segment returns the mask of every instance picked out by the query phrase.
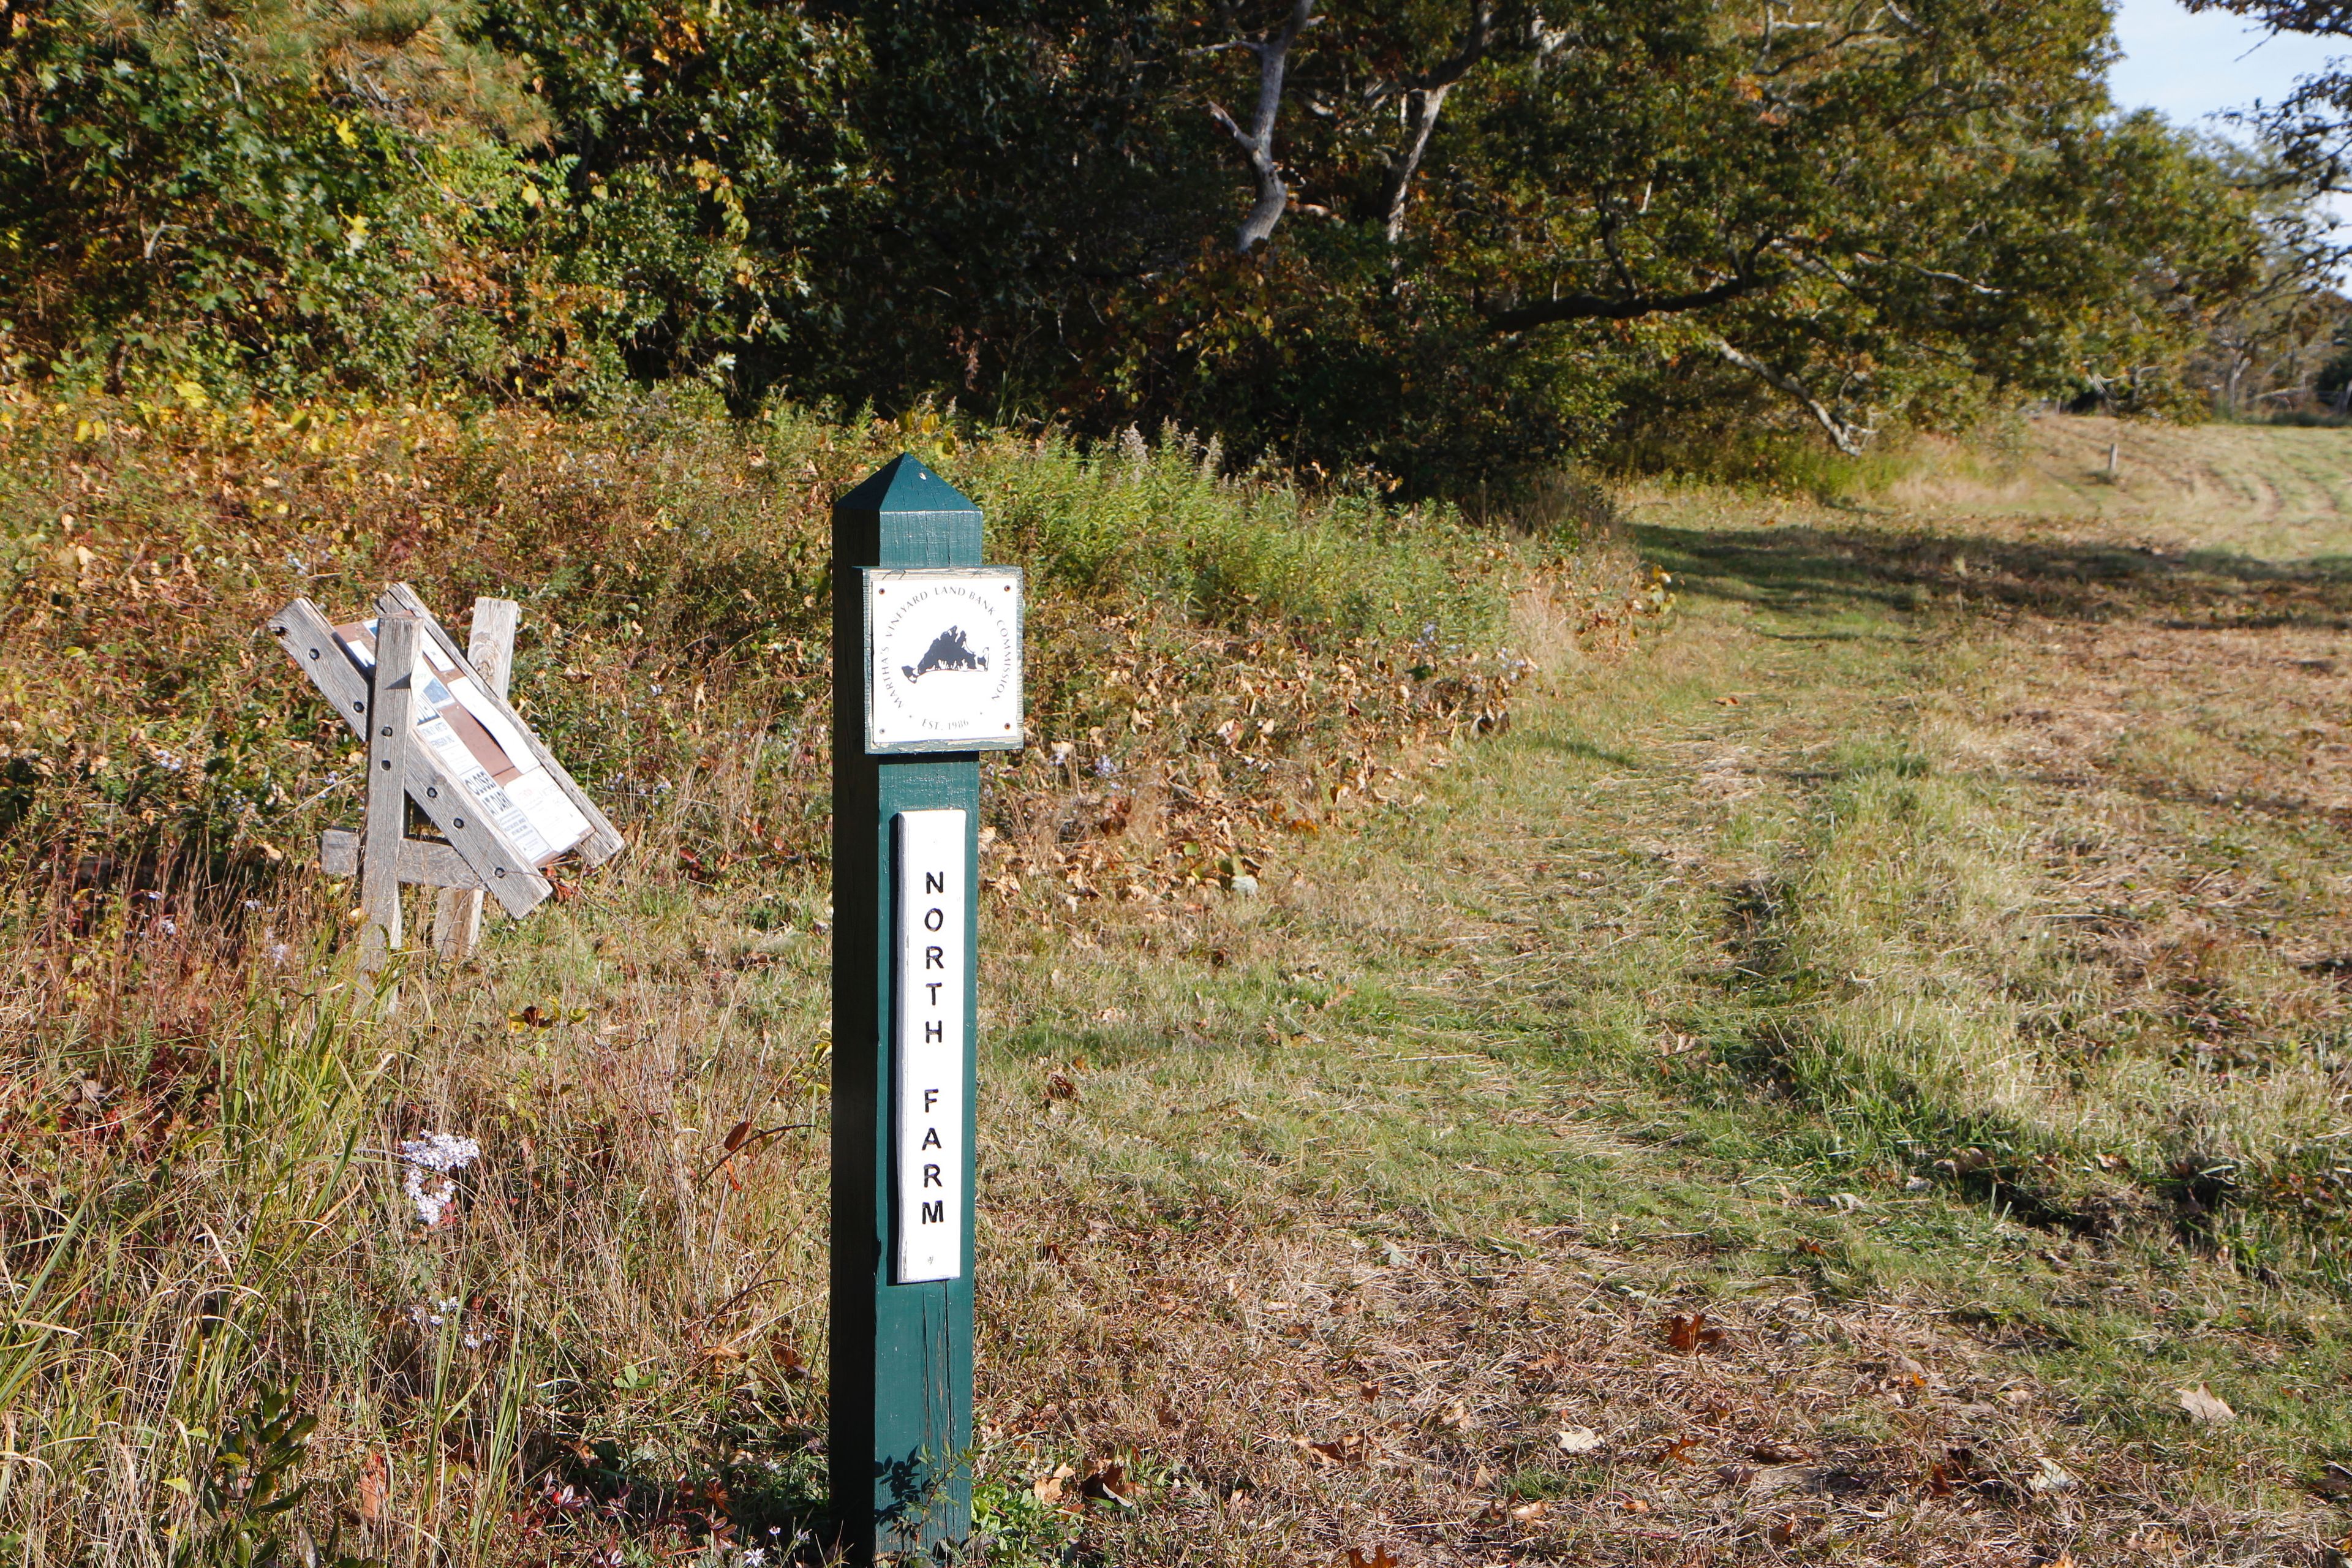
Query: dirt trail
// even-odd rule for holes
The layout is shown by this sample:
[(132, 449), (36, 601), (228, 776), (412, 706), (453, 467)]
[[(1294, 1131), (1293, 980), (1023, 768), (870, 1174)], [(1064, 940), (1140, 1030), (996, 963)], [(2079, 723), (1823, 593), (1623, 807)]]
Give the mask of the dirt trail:
[[(1077, 1394), (1000, 1394), (997, 1423), (1017, 1452), (1057, 1431), (1161, 1478), (1153, 1509), (1090, 1535), (1111, 1560), (1324, 1563), (1388, 1547), (1400, 1563), (1766, 1562), (1816, 1552), (1850, 1563), (2341, 1563), (2326, 1460), (2352, 1460), (2352, 1430), (2317, 1390), (2347, 1374), (2331, 1178), (2308, 1173), (2349, 1092), (2336, 976), (2352, 969), (2341, 872), (2352, 790), (2352, 582), (2333, 564), (2347, 526), (2315, 479), (2266, 516), (2241, 501), (2198, 520), (2189, 489), (2121, 518), (2075, 507), (1856, 515), (1682, 494), (1643, 510), (1642, 548), (1674, 572), (1682, 601), (1668, 631), (1622, 661), (1563, 670), (1514, 727), (1361, 837), (1307, 850), (1189, 947), (1108, 931), (1097, 974), (1049, 979), (1109, 1026), (1082, 1031), (1083, 1095), (1015, 1132), (1007, 1167), (1053, 1171), (1028, 1189), (1060, 1242), (1003, 1284), (1009, 1314), (1056, 1301), (1088, 1370)], [(2236, 431), (2183, 441), (2242, 468), (2271, 449)], [(2097, 431), (2052, 431), (2037, 462), (2058, 473)], [(2210, 1388), (2234, 1418), (2195, 1421), (2179, 1391)], [(2316, 473), (2337, 458), (2292, 431), (2279, 448)], [(1136, 1220), (1181, 1214), (1181, 1238)]]

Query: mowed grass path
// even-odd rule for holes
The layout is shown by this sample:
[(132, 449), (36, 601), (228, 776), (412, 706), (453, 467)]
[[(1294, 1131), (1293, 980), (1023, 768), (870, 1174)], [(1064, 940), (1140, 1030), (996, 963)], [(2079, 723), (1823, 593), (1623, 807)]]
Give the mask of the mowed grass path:
[[(2352, 467), (2342, 432), (2123, 432), (2124, 484), (2099, 483), (2105, 432), (2072, 420), (2038, 427), (2016, 474), (1923, 482), (1852, 512), (1664, 490), (1633, 498), (1641, 547), (1675, 574), (1678, 613), (1627, 658), (1560, 670), (1517, 721), (1356, 837), (1301, 844), (1255, 899), (1107, 912), (1083, 936), (1003, 923), (983, 1148), (985, 1489), (1013, 1547), (1072, 1533), (1104, 1561), (1478, 1563), (2336, 1562), (2352, 1479), (2343, 1314), (2352, 1136), (2345, 812), (2352, 805), (2352, 527), (2334, 506)], [(1133, 1508), (1096, 1504), (1082, 1529), (1033, 1500), (1117, 1458), (1138, 1486)]]

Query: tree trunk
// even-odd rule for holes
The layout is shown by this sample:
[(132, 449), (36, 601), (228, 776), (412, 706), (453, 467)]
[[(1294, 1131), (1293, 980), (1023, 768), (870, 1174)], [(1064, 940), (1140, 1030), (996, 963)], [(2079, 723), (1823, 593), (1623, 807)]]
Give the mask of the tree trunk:
[(1402, 237), (1411, 184), (1422, 163), (1446, 97), (1483, 56), (1492, 41), (1494, 0), (1472, 0), (1470, 19), (1461, 50), (1432, 70), (1404, 83), (1409, 129), (1408, 142), (1391, 163), (1384, 209), (1384, 231), (1387, 243), (1394, 247)]
[(1877, 432), (1875, 426), (1855, 424), (1841, 418), (1794, 377), (1777, 371), (1720, 338), (1714, 343), (1718, 355), (1728, 363), (1746, 371), (1800, 403), (1819, 424), (1841, 455), (1859, 457)]
[(1235, 138), (1258, 182), (1258, 196), (1236, 235), (1236, 250), (1244, 256), (1269, 238), (1287, 206), (1288, 192), (1272, 149), (1289, 52), (1298, 37), (1312, 21), (1316, 0), (1296, 0), (1283, 26), (1265, 39), (1242, 45), (1258, 57), (1260, 70), (1259, 91), (1250, 128), (1245, 132), (1225, 110), (1212, 102), (1210, 111)]

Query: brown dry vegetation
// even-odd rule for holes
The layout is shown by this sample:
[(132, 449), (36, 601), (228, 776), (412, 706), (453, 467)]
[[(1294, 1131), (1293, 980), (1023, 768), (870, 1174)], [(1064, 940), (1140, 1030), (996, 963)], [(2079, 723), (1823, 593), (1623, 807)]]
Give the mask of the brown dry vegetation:
[[(2343, 1414), (2343, 905), (2344, 521), (2326, 497), (2335, 432), (2126, 428), (2122, 484), (2104, 483), (2104, 424), (2035, 425), (2008, 459), (1930, 454), (1839, 505), (1636, 486), (1641, 547), (1675, 576), (1664, 637), (1630, 647), (1593, 611), (1664, 604), (1618, 554), (1465, 537), (1445, 579), (1487, 610), (1475, 648), (1544, 652), (1498, 733), (1484, 688), (1384, 707), (1420, 619), (1353, 632), (1305, 614), (1276, 633), (1128, 566), (1125, 601), (1049, 600), (1040, 647), (1078, 649), (1054, 691), (1100, 693), (992, 782), (982, 1121), (981, 1501), (995, 1562), (2183, 1563), (2339, 1563), (2352, 1425)], [(394, 1562), (728, 1562), (809, 1523), (821, 1429), (824, 910), (807, 752), (741, 716), (799, 710), (652, 627), (698, 601), (592, 594), (524, 687), (562, 735), (568, 667), (680, 739), (595, 759), (635, 841), (630, 857), (449, 973), (420, 968), (389, 1024), (347, 990), (333, 889), (284, 870), (237, 885), (260, 911), (28, 888), (16, 925), (8, 1268), (16, 1286), (0, 1521), (27, 1561), (153, 1562), (162, 1529), (215, 1526), (181, 1491), (264, 1384), (317, 1415), (307, 1528)], [(483, 1140), (455, 1223), (415, 1229), (389, 1148), (425, 1129)], [(668, 470), (680, 498), (742, 473), (734, 436)], [(591, 468), (553, 428), (508, 470)], [(1064, 512), (1110, 509), (1116, 468), (1055, 493)], [(480, 584), (454, 551), (422, 578), (437, 602)], [(1326, 716), (1268, 758), (1252, 724)], [(64, 657), (54, 641), (13, 658), (19, 693)], [(706, 680), (700, 714), (646, 688)], [(2198, 1421), (2180, 1395), (2204, 1389), (2234, 1418)]]
[[(476, 425), (425, 408), (372, 413), (46, 405), (15, 394), (4, 412), (10, 578), (0, 682), (11, 869), (5, 1226), (16, 1318), (5, 1367), (0, 1531), (30, 1561), (159, 1561), (173, 1542), (220, 1558), (248, 1522), (218, 1454), (277, 1389), (320, 1423), (291, 1468), (320, 1483), (304, 1527), (397, 1562), (558, 1553), (657, 1549), (804, 1517), (823, 1332), (815, 1131), (824, 1120), (824, 503), (909, 438), (988, 506), (993, 548), (1034, 573), (1033, 750), (992, 775), (992, 905), (1061, 931), (1101, 900), (1194, 907), (1266, 854), (1395, 800), (1461, 739), (1500, 727), (1530, 660), (1508, 645), (1520, 626), (1562, 645), (1616, 646), (1664, 601), (1603, 528), (1501, 539), (1356, 497), (1217, 477), (1214, 450), (1134, 437), (1092, 463), (1050, 441), (963, 440), (936, 421), (856, 431), (784, 414), (747, 426), (661, 403), (598, 426), (514, 416)], [(477, 590), (526, 599), (518, 695), (631, 834), (633, 852), (455, 972), (412, 973), (395, 1021), (354, 988), (339, 941), (348, 893), (307, 869), (312, 834), (351, 812), (345, 733), (266, 641), (268, 614), (298, 592), (349, 615), (391, 575), (411, 577), (453, 617)], [(470, 1174), (462, 1223), (415, 1229), (394, 1149), (431, 1130), (476, 1135), (498, 1156)], [(724, 1134), (747, 1121), (761, 1134), (723, 1159)]]

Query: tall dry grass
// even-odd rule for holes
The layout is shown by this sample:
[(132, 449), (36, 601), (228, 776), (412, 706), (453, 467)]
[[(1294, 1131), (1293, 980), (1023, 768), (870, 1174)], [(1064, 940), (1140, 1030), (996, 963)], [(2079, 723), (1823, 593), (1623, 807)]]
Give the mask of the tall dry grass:
[[(1177, 436), (1098, 453), (930, 421), (846, 426), (782, 408), (749, 424), (658, 398), (599, 424), (431, 410), (49, 405), (0, 393), (0, 814), (10, 887), (0, 1000), (0, 1264), (10, 1299), (0, 1368), (0, 1543), (26, 1563), (232, 1562), (272, 1548), (421, 1565), (780, 1551), (815, 1519), (823, 1405), (822, 1126), (826, 1113), (824, 519), (829, 498), (902, 445), (913, 445), (989, 510), (992, 552), (1034, 574), (1033, 749), (991, 773), (991, 915), (1006, 942), (1084, 943), (1094, 901), (1181, 900), (1410, 787), (1413, 770), (1506, 719), (1528, 632), (1622, 637), (1664, 597), (1603, 530), (1513, 537), (1266, 476), (1222, 476), (1213, 453)], [(264, 617), (298, 592), (347, 616), (396, 577), (454, 618), (478, 592), (524, 601), (517, 703), (625, 826), (632, 850), (454, 969), (406, 959), (395, 1011), (350, 968), (348, 889), (309, 868), (317, 828), (355, 814), (348, 737), (266, 640)], [(437, 1224), (403, 1146), (438, 1134), (479, 1143)]]

